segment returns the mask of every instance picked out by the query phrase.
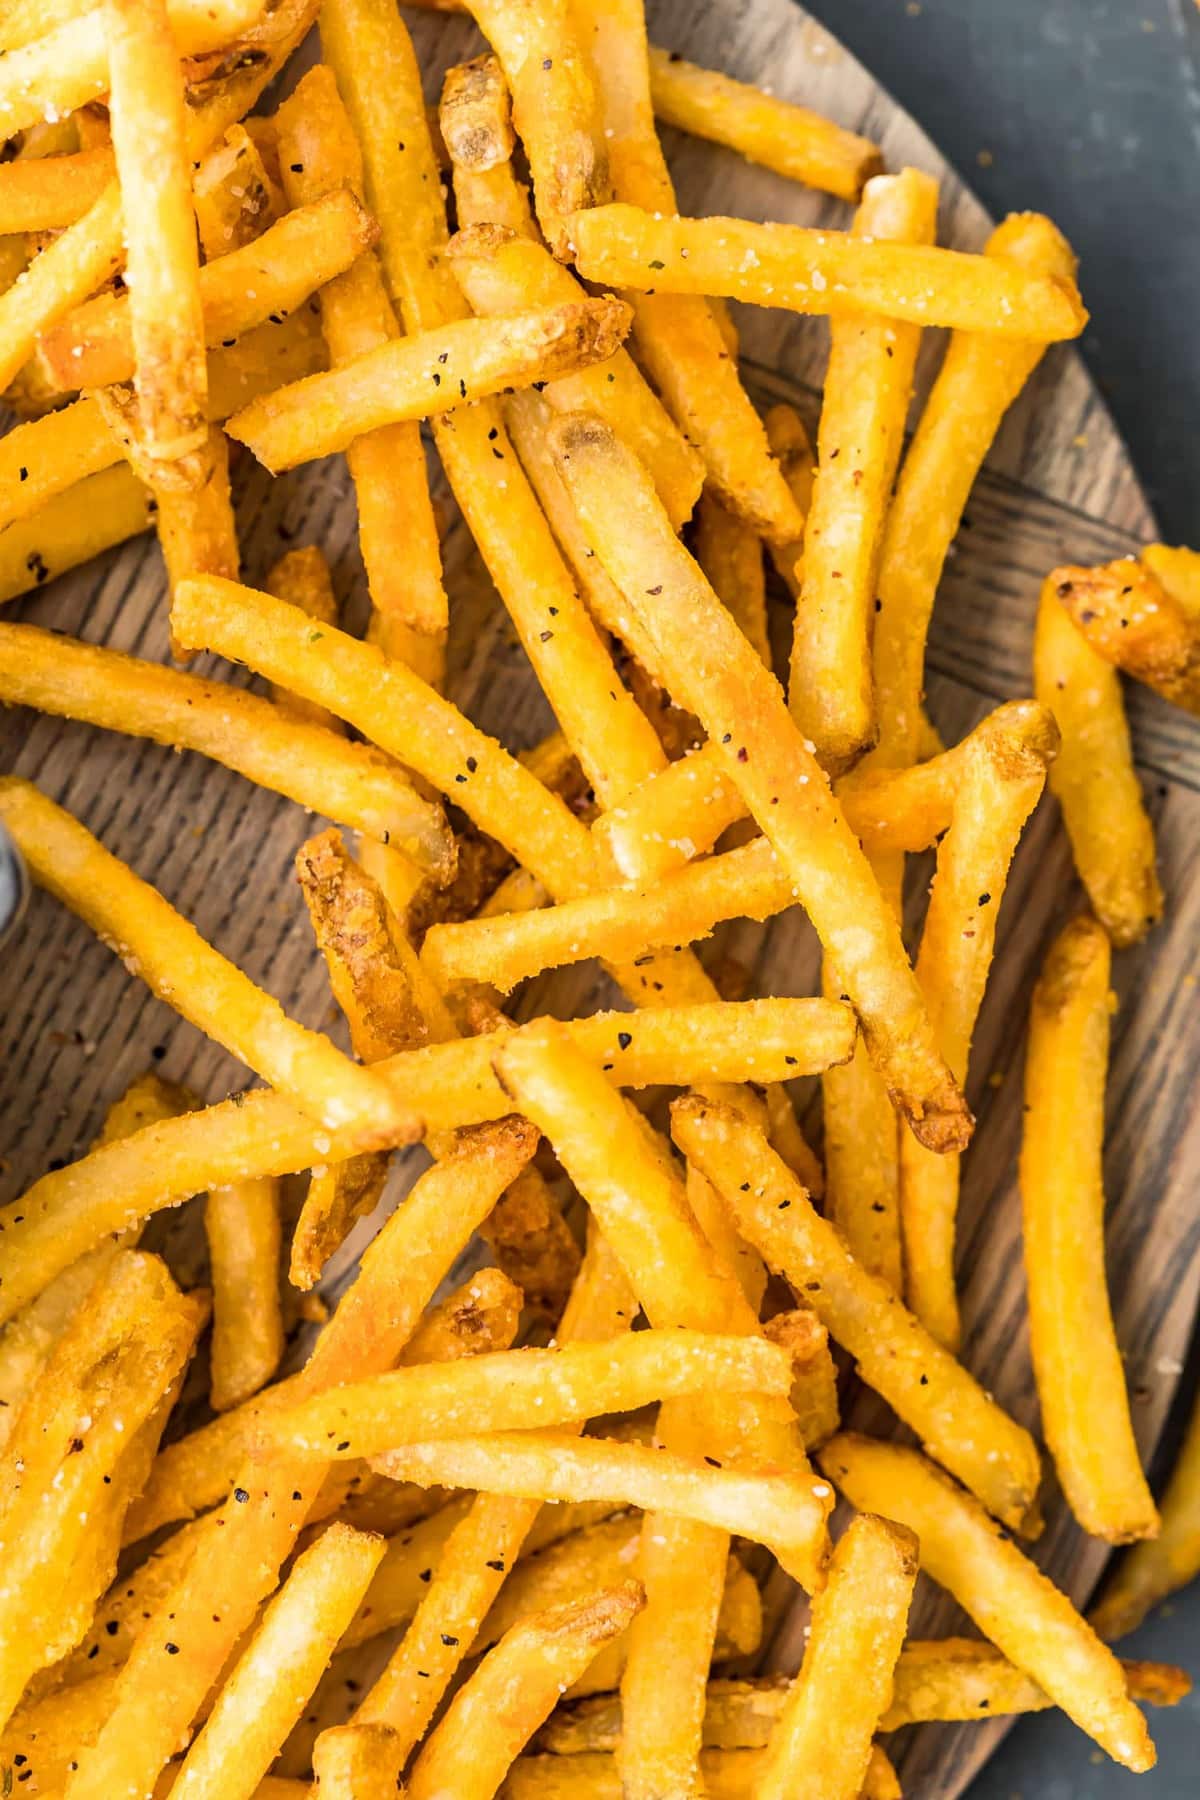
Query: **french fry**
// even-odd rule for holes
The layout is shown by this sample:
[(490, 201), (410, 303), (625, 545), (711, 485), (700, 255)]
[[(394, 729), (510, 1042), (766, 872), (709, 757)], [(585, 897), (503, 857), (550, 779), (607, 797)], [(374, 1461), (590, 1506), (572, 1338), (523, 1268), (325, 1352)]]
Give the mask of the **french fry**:
[[(560, 1538), (531, 1555), (527, 1548), (487, 1613), (471, 1648), (474, 1654), (490, 1647), (526, 1614), (569, 1601), (585, 1593), (619, 1583), (632, 1567), (641, 1522), (633, 1515), (622, 1512)], [(547, 1508), (541, 1516), (553, 1518), (562, 1508)]]
[(242, 689), (165, 668), (104, 647), (89, 645), (33, 626), (0, 624), (0, 700), (9, 705), (24, 705), (179, 748), (195, 750), (298, 803), (400, 848), (439, 878), (449, 876), (454, 845), (439, 809), (418, 793), (398, 765), (368, 747), (349, 744), (331, 732), (287, 720), (280, 707)]
[[(817, 468), (805, 530), (788, 690), (789, 708), (803, 734), (814, 742), (818, 759), (832, 777), (845, 772), (875, 740), (876, 728), (870, 645), (876, 582), (888, 504), (901, 451), (920, 336), (920, 325), (878, 319), (851, 308), (834, 311), (818, 438)], [(930, 246), (936, 239), (937, 183), (913, 168), (892, 176), (877, 176), (867, 185), (852, 227), (854, 237), (882, 246)]]
[(1200, 715), (1200, 613), (1188, 610), (1151, 568), (1132, 559), (1122, 559), (1095, 569), (1066, 565), (1053, 571), (1048, 581), (1071, 621), (1100, 656), (1187, 711)]
[(444, 1369), (437, 1365), (420, 1365), (339, 1387), (300, 1406), (272, 1414), (262, 1427), (270, 1444), (301, 1456), (375, 1458), (411, 1441), (515, 1430), (532, 1417), (552, 1428), (578, 1419), (633, 1410), (659, 1399), (702, 1391), (778, 1395), (790, 1391), (790, 1368), (782, 1352), (762, 1341), (672, 1332), (660, 1343), (653, 1334), (639, 1333), (619, 1343), (493, 1353)]
[[(939, 844), (937, 863), (916, 966), (943, 1054), (956, 1077), (965, 1087), (971, 1040), (992, 962), (997, 918), (1019, 836), (1040, 797), (1046, 780), (1047, 760), (1036, 748), (1019, 755), (1013, 743), (985, 735), (965, 761), (949, 831)], [(961, 1336), (954, 1263), (959, 1167), (957, 1156), (934, 1157), (907, 1134), (900, 1138), (900, 1212), (904, 1247), (905, 1295), (912, 1310), (937, 1340), (956, 1350)]]
[(0, 232), (10, 234), (62, 229), (76, 221), (96, 201), (113, 178), (114, 167), (111, 149), (100, 147), (63, 155), (10, 161), (0, 169)]
[(844, 1432), (820, 1452), (821, 1467), (858, 1509), (880, 1509), (919, 1536), (921, 1567), (957, 1600), (1003, 1654), (1030, 1677), (1115, 1760), (1138, 1771), (1153, 1766), (1155, 1754), (1143, 1717), (1129, 1697), (1120, 1664), (1060, 1592), (987, 1517), (979, 1505), (915, 1451)]
[(727, 769), (773, 844), (839, 973), (861, 1020), (867, 1046), (913, 1131), (930, 1147), (943, 1151), (964, 1147), (971, 1121), (960, 1092), (936, 1050), (930, 1023), (900, 942), (899, 928), (817, 764), (786, 712), (778, 686), (725, 613), (693, 562), (674, 538), (643, 473), (607, 429), (587, 417), (560, 420), (552, 432), (556, 456), (593, 545), (670, 665), (675, 696), (699, 714), (711, 739), (722, 743)]
[[(1011, 341), (965, 329), (952, 337), (901, 468), (887, 524), (880, 566), (873, 649), (880, 762), (903, 767), (917, 761), (926, 637), (940, 576), (976, 476), (1004, 415), (1043, 356), (1045, 346), (1039, 341)], [(983, 259), (1052, 283), (1074, 281), (1075, 256), (1052, 222), (1039, 214), (1010, 215), (989, 237)]]
[[(111, 1232), (118, 1232), (207, 1188), (250, 1177), (287, 1174), (311, 1167), (323, 1157), (343, 1158), (355, 1152), (354, 1133), (325, 1131), (279, 1094), (254, 1090), (185, 1118), (148, 1127), (124, 1144), (107, 1146), (47, 1175), (0, 1212), (5, 1234), (6, 1268), (0, 1295), (0, 1325), (9, 1319), (67, 1265)], [(650, 1009), (638, 1017), (633, 1033), (627, 1011), (596, 1015), (565, 1027), (569, 1038), (597, 1065), (611, 1064), (611, 1073), (622, 1086), (687, 1085), (694, 1081), (778, 1080), (790, 1075), (784, 1047), (767, 1059), (754, 1032), (741, 1029), (739, 1004), (716, 1002), (704, 1005)], [(497, 1033), (407, 1053), (375, 1068), (433, 1132), (505, 1118), (513, 1106), (490, 1067), (499, 1045), (520, 1034)], [(725, 1329), (714, 1318), (707, 1327)]]
[(171, 463), (200, 448), (206, 433), (206, 363), (198, 245), (184, 115), (185, 98), (178, 46), (168, 18), (166, 0), (110, 0), (107, 11), (110, 124), (125, 227), (129, 330), (135, 359), (134, 382), (144, 440), (152, 457)]
[(745, 522), (729, 512), (711, 492), (701, 496), (697, 511), (694, 550), (697, 562), (715, 592), (767, 667), (773, 666), (767, 627), (765, 578), (761, 540)]
[(402, 1354), (401, 1363), (451, 1362), (461, 1357), (510, 1348), (519, 1328), (523, 1300), (522, 1289), (497, 1267), (483, 1269), (427, 1311)]
[(1049, 948), (1031, 1004), (1020, 1170), (1024, 1253), (1032, 1359), (1046, 1441), (1071, 1510), (1087, 1532), (1115, 1543), (1157, 1536), (1159, 1520), (1142, 1468), (1131, 1420), (1124, 1369), (1114, 1329), (1105, 1271), (1102, 1153), (1109, 1039), (1111, 946), (1102, 926), (1085, 914), (1070, 921)]
[[(120, 264), (120, 248), (114, 243), (122, 217), (118, 187), (111, 182), (91, 208), (31, 260), (0, 298), (0, 388), (7, 388), (34, 352), (41, 333), (52, 330), (116, 272)], [(62, 385), (78, 385), (73, 367), (69, 374), (60, 371), (54, 378)]]
[(521, 1172), (479, 1230), (500, 1267), (521, 1288), (526, 1306), (552, 1323), (558, 1320), (580, 1266), (580, 1250), (550, 1189), (536, 1167)]
[[(287, 214), (251, 243), (203, 266), (199, 278), (205, 342), (211, 347), (223, 345), (263, 322), (298, 308), (314, 290), (344, 270), (374, 241), (375, 224), (348, 190), (339, 190), (320, 201)], [(128, 295), (103, 294), (79, 306), (58, 324), (63, 309), (39, 321), (39, 356), (47, 374), (63, 388), (104, 387), (133, 377), (135, 361)], [(95, 226), (90, 212), (43, 255), (58, 251), (71, 232)], [(92, 278), (77, 299), (96, 289), (110, 269)], [(0, 303), (0, 330), (4, 325), (4, 296)]]
[[(623, 1785), (615, 1756), (586, 1753), (569, 1757), (539, 1755), (518, 1757), (499, 1793), (498, 1800), (622, 1800)], [(765, 1757), (765, 1751), (703, 1751), (700, 1760), (700, 1774), (708, 1800), (754, 1800)]]
[(540, 244), (542, 239), (533, 215), (528, 189), (510, 166), (516, 140), (512, 130), (510, 97), (498, 59), (490, 52), (449, 68), (444, 77), (438, 112), (439, 126), (451, 163), (457, 221), (460, 228), (476, 224), (495, 224)]
[(1192, 1579), (1200, 1569), (1200, 1406), (1194, 1408), (1160, 1505), (1160, 1529), (1157, 1537), (1137, 1544), (1119, 1563), (1089, 1618), (1094, 1628), (1106, 1640), (1116, 1639), (1137, 1628), (1155, 1605)]
[(508, 389), (562, 376), (611, 356), (628, 329), (629, 311), (620, 300), (583, 298), (565, 305), (525, 311), (498, 321), (462, 320), (438, 330), (388, 342), (328, 371), (258, 400), (228, 422), (228, 431), (273, 472), (346, 449), (363, 435), (398, 421), (423, 418)]
[(274, 1076), (328, 1127), (348, 1126), (368, 1141), (386, 1140), (395, 1129), (402, 1135), (412, 1126), (383, 1083), (352, 1063), (325, 1038), (291, 1021), (278, 1005), (200, 937), (162, 896), (106, 850), (81, 824), (29, 783), (10, 777), (0, 785), (0, 815), (21, 850), (32, 877), (109, 942), (157, 995), (269, 1080)]
[(864, 1785), (874, 1732), (891, 1699), (894, 1669), (902, 1646), (917, 1569), (917, 1543), (909, 1531), (866, 1513), (854, 1518), (831, 1557), (827, 1582), (815, 1600), (803, 1663), (773, 1729), (758, 1792), (764, 1800), (819, 1794), (831, 1800), (856, 1800)]
[(157, 506), (156, 523), (171, 592), (183, 578), (202, 574), (236, 580), (239, 572), (239, 553), (229, 480), (229, 456), (227, 439), (218, 426), (209, 427), (197, 460), (200, 466), (197, 485), (180, 491), (161, 483), (151, 486)]
[[(739, 379), (736, 360), (708, 303), (696, 297), (668, 294), (652, 281), (653, 294), (636, 295), (634, 333), (640, 360), (683, 434), (700, 452), (712, 487), (725, 506), (772, 541), (799, 537), (803, 523), (783, 476), (770, 457), (764, 428)], [(617, 198), (654, 212), (676, 213), (675, 193), (653, 121), (643, 0), (576, 0), (574, 11), (580, 35), (595, 67), (614, 190)]]
[(383, 1541), (335, 1522), (300, 1556), (217, 1697), (214, 1707), (185, 1757), (172, 1790), (198, 1799), (251, 1797), (296, 1720), (367, 1587), (383, 1553)]
[(776, 1314), (764, 1324), (764, 1335), (786, 1351), (792, 1363), (793, 1377), (791, 1404), (798, 1419), (806, 1450), (816, 1449), (838, 1430), (839, 1410), (836, 1367), (830, 1354), (828, 1330), (814, 1312), (804, 1306)]
[[(287, 551), (273, 566), (266, 577), (265, 590), (278, 598), (298, 607), (317, 625), (340, 625), (340, 612), (329, 566), (322, 551), (315, 544)], [(345, 728), (328, 710), (290, 694), (285, 688), (272, 689), (272, 700), (291, 717), (328, 728), (341, 735)]]
[(1011, 1419), (903, 1305), (884, 1281), (868, 1272), (845, 1247), (833, 1226), (816, 1215), (801, 1186), (756, 1130), (729, 1107), (689, 1097), (674, 1103), (672, 1131), (682, 1150), (725, 1198), (743, 1235), (809, 1304), (833, 1337), (856, 1359), (864, 1379), (881, 1394), (945, 1467), (949, 1468), (996, 1517), (1015, 1530), (1025, 1526), (1038, 1491), (1040, 1467), (1036, 1448), (1028, 1433)]
[(192, 179), (192, 196), (201, 248), (209, 261), (253, 241), (285, 211), (284, 197), (265, 161), (257, 143), (243, 124), (234, 124), (202, 160)]
[(631, 205), (603, 205), (569, 215), (565, 225), (579, 271), (588, 279), (634, 290), (690, 294), (709, 293), (812, 315), (827, 315), (848, 304), (864, 312), (925, 326), (937, 326), (1047, 343), (1077, 337), (1088, 319), (1071, 277), (1030, 273), (1013, 262), (922, 245), (875, 243), (843, 233), (717, 217), (694, 219), (654, 215)]
[[(801, 417), (789, 402), (777, 402), (763, 415), (770, 451), (778, 464), (793, 498), (802, 526), (806, 524), (811, 505), (815, 481), (815, 452)], [(770, 543), (769, 548), (776, 570), (795, 599), (799, 598), (804, 536), (800, 535), (788, 541)]]
[(1184, 547), (1173, 547), (1158, 543), (1144, 546), (1140, 558), (1143, 566), (1155, 576), (1186, 614), (1193, 618), (1200, 615), (1200, 552)]
[(1034, 673), (1037, 696), (1054, 713), (1062, 732), (1061, 751), (1049, 773), (1050, 789), (1059, 801), (1077, 869), (1093, 909), (1118, 948), (1138, 942), (1162, 914), (1163, 898), (1156, 867), (1155, 837), (1134, 765), (1130, 735), (1117, 672), (1088, 644), (1067, 617), (1057, 597), (1053, 575), (1044, 582), (1038, 608), (1034, 641)]
[(373, 1795), (384, 1796), (395, 1787), (399, 1762), (391, 1729), (385, 1725), (351, 1724), (332, 1728), (321, 1733), (314, 1746), (313, 1763), (317, 1792), (326, 1800), (366, 1800)]
[[(442, 582), (440, 547), (418, 426), (412, 421), (389, 424), (356, 440), (347, 450), (359, 508), (359, 535), (372, 601), (389, 628), (443, 639), (447, 628), (447, 600)], [(313, 201), (340, 184), (361, 195), (364, 180), (361, 154), (331, 71), (322, 64), (311, 70), (276, 115), (283, 183), (293, 206)], [(375, 255), (367, 251), (352, 267), (323, 288), (320, 302), (323, 329), (335, 366), (394, 339), (398, 330)]]
[(460, 1691), (415, 1762), (407, 1786), (413, 1800), (435, 1800), (435, 1796), (452, 1792), (461, 1800), (488, 1800), (529, 1738), (553, 1708), (561, 1692), (583, 1672), (602, 1646), (624, 1631), (643, 1603), (642, 1589), (631, 1580), (581, 1600), (529, 1616), (511, 1630)]
[(205, 1228), (212, 1271), (213, 1297), (213, 1332), (211, 1349), (210, 1402), (216, 1412), (225, 1411), (253, 1395), (271, 1379), (283, 1353), (283, 1324), (279, 1290), (280, 1202), (278, 1183), (269, 1178), (213, 1190), (205, 1204)]
[[(702, 485), (703, 469), (698, 454), (688, 445), (625, 351), (620, 349), (603, 363), (548, 382), (542, 391), (546, 403), (558, 411), (591, 410), (605, 418), (646, 464), (676, 529), (690, 516)], [(475, 314), (496, 319), (536, 307), (547, 308), (579, 301), (583, 291), (575, 277), (538, 244), (492, 223), (461, 229), (450, 241), (448, 252), (455, 275)]]
[(853, 202), (860, 198), (865, 181), (881, 172), (882, 158), (877, 145), (806, 108), (788, 102), (767, 91), (694, 64), (673, 53), (651, 46), (649, 56), (652, 99), (656, 116), (666, 124), (724, 146), (787, 177)]
[(514, 124), (528, 157), (539, 224), (555, 255), (565, 260), (569, 256), (563, 220), (579, 208), (593, 206), (608, 198), (608, 161), (598, 99), (578, 20), (565, 0), (538, 0), (534, 6), (516, 6), (512, 0), (469, 0), (469, 9), (499, 59), (510, 92)]

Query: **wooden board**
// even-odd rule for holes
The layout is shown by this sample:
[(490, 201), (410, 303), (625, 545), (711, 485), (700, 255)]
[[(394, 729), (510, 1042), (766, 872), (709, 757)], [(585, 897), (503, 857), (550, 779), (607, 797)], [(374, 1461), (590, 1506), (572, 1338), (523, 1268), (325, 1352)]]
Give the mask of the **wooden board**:
[[(1130, 697), (1136, 749), (1159, 834), (1168, 917), (1146, 946), (1119, 956), (1107, 1159), (1110, 1270), (1140, 1444), (1150, 1456), (1161, 1432), (1191, 1329), (1200, 1272), (1200, 1235), (1190, 1197), (1200, 1168), (1200, 1017), (1193, 976), (1200, 906), (1200, 731), (1149, 695)], [(301, 811), (196, 758), (21, 713), (4, 719), (4, 766), (35, 778), (161, 889), (222, 949), (310, 1024), (331, 1023), (331, 999), (291, 876), (291, 857), (314, 825)], [(1006, 424), (972, 500), (939, 600), (930, 654), (930, 709), (947, 738), (956, 738), (1000, 699), (1029, 693), (1031, 624), (1040, 576), (1058, 560), (1098, 561), (1134, 548), (1153, 533), (1149, 511), (1111, 422), (1074, 352), (1055, 350)], [(149, 996), (83, 928), (39, 894), (0, 969), (7, 1061), (0, 1103), (0, 1199), (11, 1199), (53, 1161), (85, 1149), (107, 1105), (150, 1061), (210, 1099), (245, 1084), (245, 1072)], [(968, 1362), (1008, 1408), (1036, 1428), (1025, 1328), (1015, 1173), (1024, 1017), (1038, 962), (1053, 931), (1080, 898), (1054, 808), (1046, 801), (1025, 837), (1002, 912), (998, 962), (978, 1030), (971, 1098), (981, 1121), (964, 1173), (961, 1262)], [(890, 167), (913, 162), (942, 178), (942, 242), (978, 248), (989, 223), (916, 127), (833, 40), (789, 0), (651, 0), (656, 40), (811, 105), (881, 141)], [(452, 520), (444, 549), (454, 607), (451, 690), (472, 716), (516, 747), (536, 741), (550, 717), (458, 519)], [(246, 578), (254, 583), (288, 543), (320, 542), (355, 615), (365, 606), (352, 500), (341, 464), (300, 471), (273, 484), (242, 463), (236, 485)], [(144, 539), (29, 598), (10, 614), (156, 658), (166, 657), (164, 583), (157, 547)], [(669, 141), (684, 209), (843, 224), (846, 210), (709, 146)], [(758, 396), (792, 396), (814, 422), (827, 338), (823, 323), (745, 310), (740, 318), (748, 378)], [(922, 1728), (902, 1747), (906, 1792), (930, 1800), (958, 1795), (1005, 1728)], [(804, 920), (787, 914), (767, 928), (730, 926), (720, 944), (751, 963), (761, 992), (813, 992), (816, 949)], [(1073, 1529), (1056, 1494), (1037, 1559), (1081, 1602), (1091, 1592), (1107, 1553)], [(588, 966), (534, 985), (524, 1009), (590, 1010), (605, 992)], [(427, 68), (438, 69), (475, 42), (463, 21), (420, 18), (413, 25)], [(924, 1633), (955, 1628), (953, 1608), (924, 1594), (915, 1625)], [(794, 1665), (795, 1630), (776, 1641), (774, 1662)], [(390, 1203), (421, 1164), (413, 1156), (397, 1172)], [(928, 870), (914, 868), (914, 924)], [(196, 1220), (187, 1208), (171, 1236), (186, 1239)], [(333, 1275), (344, 1279), (353, 1245)]]

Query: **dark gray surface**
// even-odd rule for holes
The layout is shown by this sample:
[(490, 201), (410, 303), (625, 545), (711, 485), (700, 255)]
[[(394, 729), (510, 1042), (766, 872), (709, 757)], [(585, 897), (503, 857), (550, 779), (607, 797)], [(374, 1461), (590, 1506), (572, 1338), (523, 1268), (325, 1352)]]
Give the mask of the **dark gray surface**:
[[(1080, 255), (1082, 288), (1092, 316), (1082, 351), (1111, 407), (1168, 541), (1200, 542), (1200, 14), (1192, 0), (806, 0), (807, 7), (847, 45), (920, 123), (996, 216), (1020, 207), (1045, 210), (1062, 226)], [(1161, 1760), (1153, 1774), (1136, 1778), (1110, 1764), (1059, 1714), (1022, 1722), (972, 1790), (972, 1800), (1120, 1800), (1137, 1793), (1159, 1800), (1193, 1800), (1200, 1791), (1200, 1696), (1152, 1720)], [(1182, 1661), (1200, 1678), (1200, 1587), (1194, 1587), (1122, 1645), (1123, 1653)]]

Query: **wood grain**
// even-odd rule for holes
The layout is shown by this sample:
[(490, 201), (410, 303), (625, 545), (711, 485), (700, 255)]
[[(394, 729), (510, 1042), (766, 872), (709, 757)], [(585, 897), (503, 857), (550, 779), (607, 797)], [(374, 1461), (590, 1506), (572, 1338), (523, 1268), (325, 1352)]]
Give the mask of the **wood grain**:
[[(1107, 1162), (1110, 1270), (1140, 1444), (1148, 1456), (1158, 1441), (1188, 1342), (1200, 1279), (1200, 1229), (1190, 1197), (1200, 1168), (1200, 1018), (1193, 971), (1199, 934), (1200, 730), (1150, 695), (1130, 697), (1136, 752), (1159, 833), (1168, 915), (1147, 945), (1118, 956)], [(291, 857), (315, 823), (293, 806), (196, 757), (18, 712), (2, 720), (4, 767), (35, 778), (169, 896), (214, 942), (309, 1024), (330, 1024), (332, 1003), (291, 874)], [(1032, 613), (1043, 572), (1061, 560), (1099, 561), (1128, 551), (1152, 534), (1152, 518), (1111, 422), (1075, 354), (1054, 350), (1007, 422), (974, 495), (940, 595), (930, 652), (930, 709), (947, 739), (957, 738), (999, 699), (1029, 693)], [(0, 968), (6, 1065), (0, 1104), (0, 1198), (11, 1199), (52, 1162), (81, 1153), (115, 1095), (151, 1061), (210, 1100), (247, 1084), (245, 1072), (131, 980), (111, 955), (45, 896), (37, 895)], [(965, 1167), (960, 1255), (968, 1363), (1005, 1404), (1036, 1428), (1025, 1328), (1015, 1172), (1025, 1011), (1039, 960), (1058, 923), (1081, 899), (1053, 806), (1044, 802), (1019, 853), (1000, 922), (997, 966), (977, 1032), (971, 1096), (980, 1124)], [(789, 0), (651, 0), (655, 40), (813, 106), (883, 143), (889, 167), (912, 162), (942, 178), (942, 241), (969, 249), (983, 242), (989, 221), (920, 132), (846, 52)], [(445, 557), (453, 606), (451, 691), (477, 721), (516, 748), (538, 740), (551, 718), (457, 516), (446, 530)], [(246, 579), (257, 582), (288, 544), (318, 542), (327, 550), (352, 618), (365, 608), (352, 496), (340, 461), (269, 481), (243, 459), (234, 477)], [(11, 614), (155, 658), (166, 658), (165, 587), (157, 547), (143, 539), (30, 597)], [(683, 209), (843, 224), (846, 210), (720, 150), (670, 138)], [(748, 379), (759, 398), (792, 397), (813, 420), (828, 340), (823, 322), (743, 309), (739, 317)], [(816, 948), (806, 921), (790, 912), (766, 927), (731, 925), (714, 946), (751, 964), (760, 992), (815, 992)], [(907, 1735), (901, 1759), (908, 1793), (947, 1800), (961, 1792), (1005, 1727), (928, 1727)], [(1074, 1530), (1055, 1492), (1037, 1559), (1081, 1602), (1091, 1592), (1107, 1552)], [(609, 996), (602, 978), (587, 965), (530, 985), (522, 1010), (588, 1011)], [(463, 20), (416, 17), (412, 25), (427, 69), (436, 70), (477, 43)], [(955, 1628), (954, 1608), (925, 1593), (915, 1624), (923, 1634)], [(929, 867), (913, 861), (909, 928), (917, 927)], [(411, 1154), (396, 1172), (385, 1204), (393, 1204), (421, 1161)], [(794, 1660), (795, 1630), (776, 1644), (776, 1661)], [(920, 363), (925, 383), (940, 348), (930, 337)], [(879, 1411), (863, 1401), (854, 1422), (879, 1425)], [(330, 1276), (343, 1281), (361, 1231)], [(171, 1236), (187, 1238), (186, 1208)]]

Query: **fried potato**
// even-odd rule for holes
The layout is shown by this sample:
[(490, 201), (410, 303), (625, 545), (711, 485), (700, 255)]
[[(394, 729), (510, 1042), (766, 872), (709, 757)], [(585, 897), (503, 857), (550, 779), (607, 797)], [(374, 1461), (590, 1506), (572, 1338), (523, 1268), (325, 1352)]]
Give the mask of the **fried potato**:
[(320, 1734), (314, 1745), (313, 1764), (318, 1793), (326, 1800), (367, 1800), (374, 1794), (382, 1799), (395, 1789), (400, 1761), (395, 1744), (395, 1734), (385, 1725), (353, 1724), (328, 1729)]
[(1159, 1524), (1134, 1437), (1123, 1365), (1114, 1329), (1105, 1270), (1102, 1152), (1109, 1038), (1111, 949), (1103, 927), (1085, 915), (1072, 919), (1049, 948), (1031, 1004), (1020, 1169), (1024, 1253), (1032, 1359), (1045, 1437), (1070, 1509), (1088, 1533), (1118, 1543), (1157, 1535)]
[(820, 1453), (821, 1467), (859, 1509), (878, 1507), (919, 1535), (921, 1567), (959, 1602), (1010, 1661), (1030, 1675), (1059, 1706), (1115, 1760), (1138, 1771), (1153, 1766), (1156, 1755), (1143, 1718), (1128, 1695), (1121, 1666), (1052, 1583), (1007, 1539), (976, 1503), (915, 1451), (844, 1433)]
[(62, 229), (76, 221), (101, 195), (114, 177), (113, 151), (103, 146), (56, 156), (14, 160), (0, 167), (0, 232), (11, 234)]
[[(800, 517), (802, 529), (806, 526), (815, 484), (815, 453), (804, 423), (796, 409), (789, 402), (777, 402), (764, 414), (764, 423), (771, 452), (784, 476)], [(770, 544), (769, 549), (777, 572), (795, 599), (799, 598), (804, 536), (799, 535), (789, 541), (781, 540)]]
[(1053, 592), (1089, 645), (1106, 660), (1147, 685), (1184, 710), (1200, 715), (1200, 613), (1186, 608), (1152, 569), (1131, 559), (1121, 559), (1100, 568), (1059, 567), (1048, 578)]
[(1114, 1576), (1107, 1582), (1089, 1621), (1105, 1640), (1116, 1639), (1137, 1628), (1153, 1607), (1200, 1572), (1200, 1405), (1194, 1409), (1160, 1504), (1160, 1529), (1156, 1538), (1138, 1544), (1118, 1564)]
[[(265, 590), (278, 598), (298, 607), (318, 626), (340, 624), (340, 611), (329, 566), (322, 551), (314, 544), (287, 551), (272, 567), (266, 577)], [(340, 736), (345, 728), (328, 710), (290, 694), (285, 688), (272, 688), (272, 698), (278, 707), (291, 717), (330, 729)]]
[(787, 1352), (792, 1364), (793, 1376), (791, 1403), (798, 1419), (806, 1450), (817, 1448), (837, 1431), (839, 1424), (839, 1409), (836, 1368), (829, 1350), (829, 1333), (815, 1313), (804, 1306), (776, 1314), (763, 1324), (764, 1335)]
[(498, 59), (490, 52), (449, 68), (444, 76), (439, 108), (439, 125), (451, 164), (458, 227), (480, 224), (497, 225), (540, 244), (541, 236), (533, 216), (528, 189), (510, 166), (516, 140), (512, 130), (510, 97)]
[(199, 478), (195, 486), (177, 491), (162, 483), (150, 486), (157, 505), (156, 523), (171, 592), (183, 578), (203, 574), (236, 580), (239, 573), (239, 553), (229, 478), (229, 449), (224, 433), (216, 426), (209, 427), (204, 443), (196, 458)]
[(217, 1189), (207, 1195), (205, 1221), (213, 1284), (213, 1330), (210, 1354), (210, 1403), (219, 1413), (239, 1404), (264, 1387), (274, 1374), (283, 1353), (284, 1337), (279, 1285), (279, 1260), (281, 1236), (279, 1185), (269, 1177)]
[(799, 1184), (754, 1128), (727, 1106), (688, 1097), (674, 1103), (671, 1128), (680, 1147), (727, 1200), (740, 1231), (789, 1282), (859, 1365), (861, 1375), (923, 1440), (927, 1448), (1011, 1529), (1024, 1527), (1037, 1495), (1040, 1473), (1038, 1453), (1029, 1433), (1013, 1421), (903, 1305), (886, 1283), (870, 1273), (849, 1252), (832, 1225), (817, 1215)]
[(283, 194), (248, 128), (236, 123), (201, 161), (192, 179), (192, 196), (200, 244), (206, 260), (211, 260), (254, 241), (286, 211)]
[[(67, 228), (35, 257), (0, 297), (0, 388), (7, 388), (32, 355), (43, 333), (52, 333), (66, 317), (117, 272), (122, 258), (118, 236), (122, 217), (118, 185), (113, 181), (81, 218)], [(59, 386), (79, 386), (82, 373), (73, 366), (51, 372)]]
[(744, 521), (737, 518), (711, 493), (702, 494), (697, 512), (694, 545), (695, 558), (711, 586), (767, 667), (773, 666), (768, 631), (762, 544), (758, 534)]

